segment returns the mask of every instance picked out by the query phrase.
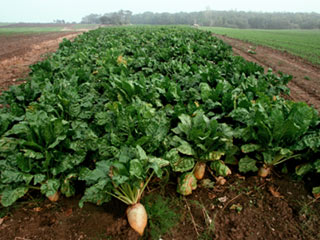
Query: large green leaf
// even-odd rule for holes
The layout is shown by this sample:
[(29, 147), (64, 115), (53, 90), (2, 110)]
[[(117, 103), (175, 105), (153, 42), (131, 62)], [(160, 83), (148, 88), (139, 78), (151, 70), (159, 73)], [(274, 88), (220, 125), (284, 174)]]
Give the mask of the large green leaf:
[(216, 161), (211, 162), (210, 166), (215, 172), (218, 176), (227, 176), (231, 174), (231, 172), (230, 168), (226, 165), (225, 164), (225, 163), (219, 160), (214, 160)]
[(5, 133), (5, 136), (15, 135), (24, 134), (29, 134), (30, 131), (28, 126), (26, 122), (20, 122), (22, 123), (15, 124), (10, 130)]
[(248, 153), (256, 151), (262, 148), (261, 147), (261, 146), (257, 144), (246, 144), (241, 146), (241, 151), (244, 153)]
[(193, 168), (195, 163), (194, 159), (190, 157), (181, 157), (177, 149), (172, 149), (165, 155), (165, 159), (169, 161), (173, 171), (178, 172), (185, 172)]
[(55, 176), (61, 173), (66, 172), (69, 170), (73, 170), (85, 160), (85, 155), (79, 154), (74, 154), (62, 155), (61, 154), (60, 159), (54, 159), (55, 163), (55, 167), (50, 168), (50, 172)]
[(162, 168), (167, 166), (171, 163), (170, 162), (164, 159), (155, 157), (149, 156), (149, 163), (151, 163), (150, 169), (151, 168), (152, 168), (156, 174), (158, 178), (162, 176)]
[(40, 189), (42, 194), (44, 194), (48, 197), (54, 195), (59, 190), (60, 186), (60, 181), (57, 179), (49, 179), (49, 180), (42, 184)]
[(310, 148), (315, 151), (317, 151), (320, 147), (320, 131), (316, 131), (318, 132), (312, 132), (314, 133), (304, 135), (301, 140), (300, 140), (295, 144), (291, 148), (291, 149), (300, 151), (306, 149), (306, 148)]
[(209, 85), (206, 83), (200, 83), (200, 85), (201, 97), (204, 102), (210, 98), (212, 93), (211, 94), (211, 89)]
[(33, 177), (33, 175), (29, 173), (25, 173), (18, 170), (18, 169), (7, 168), (1, 171), (1, 182), (4, 183), (17, 183), (22, 182), (20, 183), (28, 184), (32, 181)]
[(313, 171), (313, 165), (310, 163), (306, 163), (301, 165), (300, 165), (296, 167), (295, 171), (297, 175), (302, 176), (311, 171), (312, 169)]
[(179, 145), (176, 149), (181, 153), (189, 156), (193, 156), (195, 154), (194, 151), (189, 143), (185, 141), (183, 141), (182, 140), (181, 145)]
[(256, 166), (256, 160), (253, 159), (247, 156), (245, 157), (240, 159), (239, 162), (239, 171), (245, 173), (250, 172), (248, 171), (252, 171), (254, 172), (258, 171), (258, 168)]
[[(95, 169), (91, 170), (90, 170), (87, 168), (82, 168), (79, 174), (79, 179), (82, 180), (86, 181), (89, 184), (96, 182), (103, 179), (107, 179), (109, 174), (110, 174), (110, 170), (113, 163), (110, 161), (105, 161), (107, 160), (103, 161), (100, 161), (96, 163), (96, 165)], [(115, 165), (117, 169), (114, 172), (117, 170), (118, 170), (117, 165)]]
[(28, 187), (22, 186), (12, 189), (10, 188), (5, 189), (2, 193), (1, 202), (4, 207), (7, 207), (11, 205), (18, 199), (22, 197), (27, 193), (28, 189)]
[(43, 174), (35, 174), (34, 177), (34, 185), (38, 185), (36, 184), (43, 182), (46, 178), (47, 177)]
[(79, 206), (82, 208), (85, 202), (90, 202), (100, 205), (111, 200), (111, 195), (108, 194), (108, 190), (111, 191), (111, 188), (109, 184), (110, 184), (108, 180), (104, 179), (99, 181), (95, 184), (87, 188), (86, 188), (85, 192), (83, 196), (79, 202)]
[(130, 176), (133, 176), (139, 179), (143, 179), (144, 172), (143, 165), (141, 161), (137, 159), (134, 159), (130, 161), (130, 165), (129, 172)]
[(183, 114), (179, 116), (179, 118), (181, 122), (181, 123), (178, 124), (178, 128), (180, 131), (186, 133), (184, 134), (188, 134), (192, 127), (192, 124), (191, 117), (185, 114)]

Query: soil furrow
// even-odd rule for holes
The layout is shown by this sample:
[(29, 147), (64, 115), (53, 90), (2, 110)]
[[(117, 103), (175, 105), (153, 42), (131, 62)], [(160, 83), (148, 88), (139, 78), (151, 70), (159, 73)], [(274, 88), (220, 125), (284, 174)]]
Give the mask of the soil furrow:
[[(290, 89), (290, 94), (289, 98), (296, 101), (303, 101), (315, 107), (320, 113), (320, 67), (313, 65), (298, 57), (290, 55), (286, 52), (282, 52), (277, 50), (262, 46), (254, 46), (249, 43), (219, 35), (215, 35), (233, 47), (234, 54), (242, 57), (249, 61), (255, 62), (265, 68), (266, 72), (270, 68), (276, 72), (280, 72), (294, 76), (292, 80), (288, 85)], [(248, 50), (255, 51), (255, 54), (249, 53)]]

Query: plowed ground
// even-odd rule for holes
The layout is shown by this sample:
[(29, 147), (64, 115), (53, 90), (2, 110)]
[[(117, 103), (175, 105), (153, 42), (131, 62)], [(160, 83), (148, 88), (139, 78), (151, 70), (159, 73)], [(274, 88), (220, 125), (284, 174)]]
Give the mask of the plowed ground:
[(23, 78), (27, 77), (29, 70), (29, 65), (33, 64), (42, 59), (48, 54), (53, 52), (57, 50), (59, 44), (64, 38), (71, 39), (75, 38), (81, 32), (56, 32), (52, 33), (31, 34), (9, 35), (0, 35), (0, 91), (5, 90), (12, 85), (21, 83)]

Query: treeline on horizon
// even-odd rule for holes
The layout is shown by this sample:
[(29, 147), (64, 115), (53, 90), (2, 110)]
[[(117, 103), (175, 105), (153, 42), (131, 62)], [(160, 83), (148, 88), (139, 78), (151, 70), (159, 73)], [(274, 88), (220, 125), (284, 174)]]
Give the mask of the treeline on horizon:
[(209, 10), (197, 12), (161, 13), (146, 12), (139, 14), (132, 14), (132, 12), (127, 10), (121, 10), (117, 12), (107, 13), (102, 15), (96, 14), (91, 14), (82, 18), (82, 23), (109, 24), (115, 25), (134, 24), (163, 25), (192, 25), (196, 24), (202, 26), (224, 27), (233, 28), (282, 29), (320, 29), (320, 14), (316, 13), (295, 13), (277, 12), (273, 13), (255, 12), (233, 11), (219, 11)]

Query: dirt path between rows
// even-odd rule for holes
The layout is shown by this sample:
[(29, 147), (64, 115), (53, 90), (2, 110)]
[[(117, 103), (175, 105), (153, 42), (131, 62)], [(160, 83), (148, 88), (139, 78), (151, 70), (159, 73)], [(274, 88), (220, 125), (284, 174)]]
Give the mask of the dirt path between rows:
[(29, 66), (45, 58), (49, 52), (50, 53), (55, 52), (58, 48), (61, 41), (65, 38), (71, 40), (73, 39), (82, 32), (73, 32), (71, 33), (64, 33), (48, 34), (36, 35), (24, 36), (6, 37), (8, 38), (1, 37), (0, 66), (0, 92), (3, 90), (7, 90), (9, 86), (21, 83), (19, 80), (27, 77), (29, 72)]
[[(302, 101), (306, 102), (310, 105), (313, 105), (320, 113), (320, 67), (315, 66), (296, 56), (267, 47), (261, 46), (253, 46), (253, 44), (224, 36), (218, 35), (214, 35), (233, 47), (234, 54), (241, 56), (247, 60), (253, 62), (255, 62), (262, 66), (266, 69), (271, 68), (275, 72), (279, 71), (293, 76), (293, 80), (289, 83), (290, 93), (290, 99), (297, 101)], [(249, 53), (249, 49), (254, 49), (255, 54)]]

